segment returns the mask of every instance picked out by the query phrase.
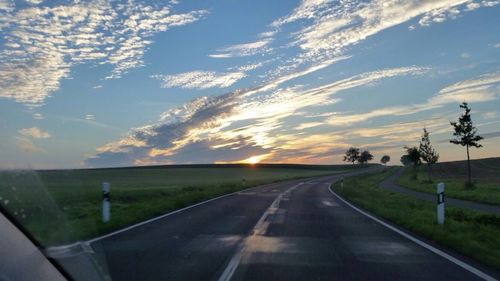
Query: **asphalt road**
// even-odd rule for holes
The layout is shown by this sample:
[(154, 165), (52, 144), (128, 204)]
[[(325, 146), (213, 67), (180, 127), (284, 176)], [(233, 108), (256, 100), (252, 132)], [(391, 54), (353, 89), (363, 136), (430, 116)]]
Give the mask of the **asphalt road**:
[(140, 280), (298, 280), (480, 280), (477, 276), (438, 255), (416, 244), (359, 213), (332, 195), (328, 189), (329, 184), (339, 177), (330, 177), (311, 180), (273, 184), (244, 191), (215, 200), (92, 243), (100, 263), (113, 280), (133, 281)]

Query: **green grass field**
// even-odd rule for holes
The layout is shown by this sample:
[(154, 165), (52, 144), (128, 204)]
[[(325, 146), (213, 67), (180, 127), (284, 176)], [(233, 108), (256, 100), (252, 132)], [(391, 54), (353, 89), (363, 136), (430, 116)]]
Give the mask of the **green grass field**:
[[(0, 171), (0, 205), (11, 212), (42, 245), (49, 246), (69, 243), (79, 240), (88, 239), (164, 213), (190, 205), (207, 199), (253, 186), (277, 181), (331, 174), (358, 168), (350, 165), (327, 166), (280, 165), (202, 165), (198, 166), (176, 166), (83, 170), (27, 171)], [(105, 181), (111, 184), (112, 218), (108, 223), (101, 223), (101, 208), (102, 198), (101, 185)], [(246, 185), (242, 184), (242, 177), (246, 177)]]
[(420, 200), (384, 189), (378, 188), (378, 183), (395, 171), (396, 167), (382, 173), (346, 179), (343, 189), (339, 184), (332, 185), (332, 189), (338, 194), (349, 201), (373, 213), (424, 237), (443, 245), (491, 266), (500, 268), (500, 223), (500, 216), (464, 209), (446, 206), (446, 217), (444, 225), (438, 225), (436, 221), (436, 204)]
[[(413, 177), (413, 171), (410, 167), (404, 171), (401, 177), (396, 180), (396, 183), (402, 186), (415, 190), (423, 192), (435, 194), (436, 192), (436, 184), (440, 182), (445, 183), (445, 192), (446, 196), (456, 198), (492, 204), (500, 204), (500, 183), (491, 179), (483, 180), (476, 178), (474, 188), (467, 188), (465, 185), (465, 179), (462, 177), (455, 177), (449, 172), (445, 174), (436, 173), (433, 177), (432, 182), (428, 182), (427, 167), (422, 166), (417, 169), (417, 181)], [(497, 177), (500, 178), (500, 170), (499, 168)]]

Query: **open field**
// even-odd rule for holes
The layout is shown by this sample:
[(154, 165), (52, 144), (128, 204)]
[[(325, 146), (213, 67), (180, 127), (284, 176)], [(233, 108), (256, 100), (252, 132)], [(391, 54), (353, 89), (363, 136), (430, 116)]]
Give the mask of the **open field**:
[(459, 161), (438, 163), (432, 167), (432, 176), (433, 182), (428, 182), (427, 166), (423, 165), (418, 168), (417, 173), (417, 180), (412, 179), (413, 171), (410, 167), (405, 171), (401, 177), (396, 180), (397, 184), (422, 192), (435, 193), (437, 182), (444, 182), (446, 187), (445, 192), (447, 196), (462, 199), (493, 204), (500, 204), (500, 158), (489, 158), (485, 159), (471, 160), (473, 180), (476, 183), (474, 188), (466, 188), (464, 183), (467, 181), (467, 165), (466, 161)]
[(371, 212), (422, 236), (470, 257), (489, 265), (500, 268), (500, 235), (500, 216), (481, 212), (447, 206), (445, 225), (438, 225), (436, 221), (435, 204), (383, 189), (377, 187), (379, 182), (394, 172), (396, 168), (391, 168), (386, 172), (346, 179), (343, 189), (338, 183), (331, 187), (335, 192), (349, 201)]
[[(500, 184), (500, 157), (495, 157), (493, 158), (487, 158), (481, 159), (471, 160), (471, 164), (473, 181), (481, 183), (487, 183), (487, 182)], [(467, 178), (467, 161), (454, 161), (450, 162), (437, 163), (433, 167), (433, 174), (438, 177), (445, 178), (453, 178), (465, 181)]]
[[(166, 166), (106, 169), (35, 171), (0, 171), (0, 205), (9, 210), (44, 246), (68, 243), (97, 236), (149, 218), (211, 198), (253, 186), (283, 180), (332, 174), (358, 168), (358, 166), (345, 165), (331, 166), (285, 165), (208, 165)], [(109, 182), (111, 186), (112, 220), (105, 224), (101, 222), (102, 182)], [(242, 182), (243, 176), (246, 180), (245, 186)]]

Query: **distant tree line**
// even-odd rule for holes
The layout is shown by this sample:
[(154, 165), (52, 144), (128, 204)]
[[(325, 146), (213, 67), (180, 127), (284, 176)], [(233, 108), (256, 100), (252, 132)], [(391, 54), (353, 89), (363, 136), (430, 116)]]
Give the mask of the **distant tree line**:
[(343, 161), (347, 162), (351, 162), (353, 164), (357, 163), (361, 164), (365, 164), (372, 160), (373, 159), (373, 155), (367, 150), (360, 152), (360, 149), (355, 147), (351, 147), (345, 152), (344, 159)]
[[(361, 151), (359, 148), (355, 147), (350, 147), (345, 153), (343, 161), (348, 162), (352, 162), (350, 163), (355, 164), (357, 162), (359, 164), (365, 164), (372, 160), (373, 160), (373, 155), (367, 150)], [(390, 157), (389, 155), (385, 155), (381, 158), (380, 162), (385, 165), (386, 164), (390, 161)]]
[[(466, 147), (468, 174), (467, 186), (472, 187), (472, 181), (470, 161), (470, 155), (469, 148), (474, 147), (479, 148), (483, 146), (478, 142), (484, 138), (477, 134), (477, 128), (473, 126), (471, 115), (471, 109), (466, 101), (459, 105), (464, 111), (459, 117), (457, 122), (449, 122), (454, 129), (453, 138), (449, 142)], [(400, 160), (403, 166), (413, 166), (413, 177), (417, 180), (417, 168), (424, 162), (427, 167), (428, 181), (432, 181), (432, 166), (439, 161), (439, 155), (430, 142), (430, 133), (427, 128), (423, 128), (423, 132), (418, 146), (404, 146), (405, 154), (401, 156)], [(356, 147), (350, 147), (345, 153), (343, 161), (352, 163), (365, 164), (373, 159), (373, 155), (367, 150), (362, 151)], [(390, 161), (390, 155), (384, 155), (379, 161), (385, 165)]]

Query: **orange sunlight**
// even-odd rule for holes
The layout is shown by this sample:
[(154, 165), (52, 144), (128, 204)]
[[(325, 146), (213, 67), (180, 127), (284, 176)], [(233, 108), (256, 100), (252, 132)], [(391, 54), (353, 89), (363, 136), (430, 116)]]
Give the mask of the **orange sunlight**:
[(259, 156), (255, 156), (251, 157), (242, 161), (242, 162), (251, 164), (255, 164), (260, 162), (260, 158), (262, 157)]

